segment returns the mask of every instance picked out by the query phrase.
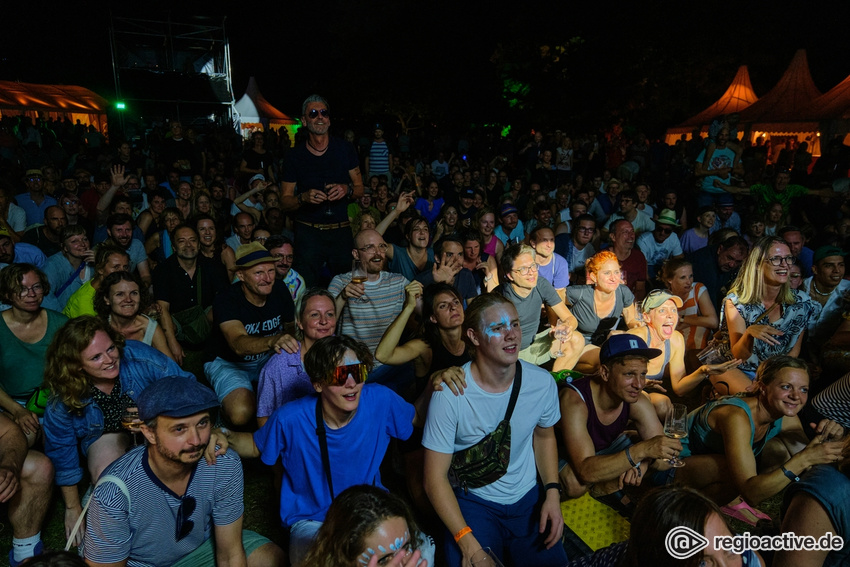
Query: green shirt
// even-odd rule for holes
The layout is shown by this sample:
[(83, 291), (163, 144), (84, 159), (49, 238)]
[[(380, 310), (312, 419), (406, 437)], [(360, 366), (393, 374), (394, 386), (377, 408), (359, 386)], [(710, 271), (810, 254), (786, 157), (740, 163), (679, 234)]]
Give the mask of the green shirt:
[(42, 385), (46, 358), (46, 352), (56, 332), (67, 322), (68, 318), (61, 314), (46, 308), (48, 318), (46, 332), (40, 340), (34, 343), (26, 343), (17, 338), (8, 327), (4, 318), (0, 314), (0, 388), (12, 397), (19, 400), (26, 400), (36, 388)]
[(798, 185), (787, 185), (783, 192), (776, 191), (772, 185), (766, 184), (756, 184), (749, 187), (750, 194), (755, 197), (758, 209), (761, 214), (766, 214), (769, 208), (772, 204), (777, 202), (781, 204), (783, 208), (783, 214), (787, 215), (791, 202), (794, 198), (804, 196), (808, 194), (809, 190), (805, 187)]
[(91, 279), (82, 285), (77, 291), (72, 294), (63, 310), (63, 314), (71, 319), (82, 315), (91, 315), (96, 316), (93, 304), (96, 291), (91, 284)]

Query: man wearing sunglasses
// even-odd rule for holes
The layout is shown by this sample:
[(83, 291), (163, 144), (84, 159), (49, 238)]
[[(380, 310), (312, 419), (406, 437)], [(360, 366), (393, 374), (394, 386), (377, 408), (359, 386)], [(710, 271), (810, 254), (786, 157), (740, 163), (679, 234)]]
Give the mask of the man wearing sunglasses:
[(93, 492), (86, 520), (84, 555), (88, 565), (128, 565), (136, 567), (208, 565), (239, 565), (251, 567), (277, 566), (283, 564), (283, 552), (277, 545), (256, 533), (243, 529), (243, 474), (239, 457), (232, 451), (220, 451), (215, 455), (210, 441), (214, 410), (219, 405), (214, 391), (187, 377), (173, 376), (157, 381), (140, 393), (137, 400), (141, 429), (147, 445), (134, 448), (107, 468)]
[(27, 226), (42, 222), (47, 208), (57, 204), (56, 200), (52, 197), (44, 194), (43, 175), (42, 170), (38, 169), (31, 169), (26, 171), (23, 180), (28, 192), (16, 195), (17, 205), (24, 209), (26, 216)]
[[(253, 434), (221, 430), (224, 440), (215, 439), (222, 447), (230, 446), (243, 458), (260, 457), (265, 464), (273, 466), (279, 459), (283, 467), (280, 497), (280, 514), (282, 522), (290, 530), (289, 553), (292, 566), (300, 564), (320, 527), (334, 497), (353, 485), (367, 484), (382, 488), (380, 468), (391, 438), (406, 440), (412, 435), (414, 426), (424, 426), (427, 405), (435, 389), (430, 382), (413, 406), (385, 387), (371, 382), (364, 384), (373, 363), (372, 351), (363, 343), (343, 334), (319, 339), (306, 354), (303, 365), (317, 394), (298, 399), (274, 411), (262, 428)], [(433, 565), (433, 543), (423, 550), (423, 556)]]
[(319, 95), (312, 95), (303, 102), (301, 121), (307, 132), (306, 144), (295, 147), (286, 153), (281, 186), (281, 209), (285, 212), (294, 211), (298, 246), (298, 253), (295, 267), (309, 286), (319, 285), (320, 271), (326, 263), (332, 276), (348, 271), (352, 262), (348, 252), (354, 246), (347, 209), (350, 200), (361, 198), (364, 190), (358, 155), (353, 145), (347, 141), (329, 136), (331, 117), (327, 101)]
[(649, 278), (654, 279), (664, 261), (670, 258), (683, 258), (684, 254), (678, 237), (674, 230), (680, 227), (675, 218), (675, 212), (669, 209), (665, 209), (660, 212), (655, 222), (655, 229), (650, 233), (644, 233), (638, 237), (636, 244), (646, 258)]

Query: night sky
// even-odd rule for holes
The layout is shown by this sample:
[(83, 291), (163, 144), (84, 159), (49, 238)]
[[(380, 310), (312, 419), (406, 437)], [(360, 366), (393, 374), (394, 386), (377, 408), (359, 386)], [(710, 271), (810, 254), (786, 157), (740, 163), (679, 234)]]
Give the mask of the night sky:
[[(755, 92), (761, 97), (779, 78), (797, 49), (806, 48), (814, 82), (823, 93), (850, 74), (850, 33), (847, 29), (847, 3), (587, 2), (522, 3), (520, 7), (499, 10), (496, 2), (435, 0), (427, 3), (407, 0), (358, 2), (132, 2), (135, 11), (105, 1), (87, 0), (76, 2), (24, 2), (13, 7), (17, 23), (7, 16), (0, 40), (0, 79), (83, 85), (112, 100), (114, 91), (108, 32), (110, 5), (117, 15), (161, 20), (201, 14), (219, 23), (224, 15), (230, 41), (235, 99), (239, 100), (250, 76), (255, 76), (266, 98), (285, 113), (297, 116), (303, 97), (317, 91), (330, 99), (336, 116), (357, 117), (381, 112), (379, 102), (419, 105), (429, 110), (432, 121), (455, 124), (482, 123), (500, 120), (604, 125), (619, 116), (662, 129), (703, 109), (723, 92), (740, 64), (748, 64)], [(501, 93), (503, 79), (493, 57), (498, 45), (516, 61), (531, 59), (539, 45), (559, 45), (573, 38), (581, 38), (558, 64), (559, 80), (553, 80), (553, 73), (530, 75), (538, 98), (524, 110), (511, 109)]]

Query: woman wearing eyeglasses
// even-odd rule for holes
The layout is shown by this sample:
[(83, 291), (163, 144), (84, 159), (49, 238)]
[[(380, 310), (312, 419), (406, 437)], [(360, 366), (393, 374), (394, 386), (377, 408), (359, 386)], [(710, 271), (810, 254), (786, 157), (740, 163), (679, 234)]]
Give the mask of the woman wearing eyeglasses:
[(818, 317), (821, 307), (799, 291), (791, 289), (789, 281), (794, 259), (787, 244), (780, 237), (766, 236), (756, 242), (724, 301), (721, 333), (724, 326), (728, 329), (728, 339), (732, 357), (743, 360), (741, 365), (720, 375), (710, 377), (716, 392), (722, 395), (748, 391), (752, 385), (759, 363), (773, 356), (782, 355), (799, 356), (808, 321)]
[[(374, 361), (366, 344), (344, 335), (336, 335), (319, 339), (305, 356), (304, 364), (316, 394), (296, 400), (274, 411), (264, 426), (254, 434), (222, 431), (225, 440), (211, 439), (210, 444), (218, 443), (224, 448), (229, 445), (242, 457), (260, 457), (265, 464), (272, 466), (280, 459), (283, 469), (280, 499), (280, 517), (290, 532), (290, 564), (300, 565), (324, 520), (333, 499), (352, 485), (365, 484), (383, 488), (379, 468), (391, 439), (408, 439), (413, 432), (413, 427), (422, 425), (433, 388), (428, 385), (414, 407), (383, 385), (364, 383)], [(423, 556), (433, 565), (433, 544), (429, 551), (423, 550)]]
[(38, 415), (26, 408), (27, 402), (42, 385), (46, 352), (54, 335), (68, 319), (64, 315), (42, 307), (42, 301), (51, 290), (46, 275), (34, 265), (22, 264), (10, 264), (0, 272), (0, 298), (12, 307), (0, 314), (0, 396), (0, 407), (26, 434), (31, 445), (40, 429)]

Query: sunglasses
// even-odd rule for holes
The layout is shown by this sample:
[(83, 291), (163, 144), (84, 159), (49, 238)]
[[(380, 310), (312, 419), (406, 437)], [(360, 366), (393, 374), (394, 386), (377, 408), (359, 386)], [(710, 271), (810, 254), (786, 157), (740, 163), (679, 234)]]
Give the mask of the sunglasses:
[(660, 227), (656, 229), (656, 230), (662, 234), (670, 234), (674, 231), (672, 227)]
[(368, 375), (368, 370), (366, 365), (361, 363), (338, 366), (334, 369), (333, 373), (328, 380), (328, 385), (333, 386), (343, 386), (347, 382), (349, 375), (353, 378), (356, 384), (363, 383), (365, 382)]
[(181, 501), (177, 514), (175, 536), (177, 542), (181, 540), (190, 534), (194, 527), (194, 522), (188, 519), (194, 511), (196, 507), (196, 501), (194, 497), (190, 496), (184, 496)]
[(326, 109), (316, 110), (318, 109), (311, 109), (308, 114), (309, 118), (314, 119), (318, 117), (321, 114), (322, 117), (328, 117), (330, 112)]

